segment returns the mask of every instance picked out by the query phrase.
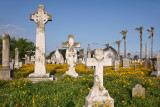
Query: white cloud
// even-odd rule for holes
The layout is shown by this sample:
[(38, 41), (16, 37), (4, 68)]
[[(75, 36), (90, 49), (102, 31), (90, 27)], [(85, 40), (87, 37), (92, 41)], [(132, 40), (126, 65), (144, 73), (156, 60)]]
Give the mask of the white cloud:
[(27, 32), (27, 30), (23, 28), (16, 25), (11, 24), (8, 24), (4, 25), (0, 25), (0, 32), (1, 36), (3, 33), (7, 33), (12, 37), (19, 38), (24, 37), (22, 38), (26, 38), (32, 41), (36, 41), (33, 39), (35, 39), (33, 35), (29, 35)]

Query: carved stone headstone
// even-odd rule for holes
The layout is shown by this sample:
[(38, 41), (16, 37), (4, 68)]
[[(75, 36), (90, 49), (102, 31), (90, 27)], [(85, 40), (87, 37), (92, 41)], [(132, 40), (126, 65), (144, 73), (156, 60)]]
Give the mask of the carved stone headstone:
[(15, 63), (14, 68), (20, 68), (19, 65), (19, 52), (18, 48), (15, 48)]
[(132, 90), (132, 97), (139, 96), (137, 97), (141, 96), (139, 97), (145, 97), (145, 88), (144, 88), (139, 84), (137, 84)]
[(53, 78), (52, 76), (51, 78), (49, 73), (46, 73), (46, 65), (45, 54), (46, 56), (45, 51), (46, 51), (45, 46), (45, 25), (47, 22), (52, 20), (52, 16), (47, 13), (44, 9), (44, 6), (39, 4), (38, 9), (35, 13), (30, 15), (30, 19), (35, 21), (37, 24), (36, 42), (35, 61), (35, 68), (34, 73), (33, 73), (29, 75), (29, 79), (36, 82), (37, 81), (49, 80), (53, 80)]
[(152, 71), (151, 76), (153, 76), (160, 77), (160, 54), (157, 54), (157, 56), (152, 58), (151, 58), (153, 66), (153, 73)]
[(123, 67), (130, 67), (129, 63), (129, 59), (127, 58), (123, 58), (123, 63), (122, 61)]
[(10, 57), (9, 59), (10, 55), (10, 38), (9, 34), (7, 34), (3, 33), (2, 36), (2, 68), (0, 70), (0, 78), (3, 79), (11, 79), (13, 76), (14, 75), (12, 70), (10, 68), (10, 62), (9, 61)]
[(77, 52), (75, 48), (80, 48), (81, 44), (79, 43), (74, 43), (74, 36), (73, 35), (69, 35), (68, 40), (67, 42), (63, 42), (62, 45), (63, 48), (67, 48), (66, 51), (66, 59), (69, 67), (68, 71), (66, 71), (65, 75), (71, 75), (73, 77), (78, 77), (78, 75), (75, 70), (75, 66), (77, 62)]
[(35, 64), (35, 55), (32, 55), (31, 58), (31, 64)]
[(87, 66), (95, 66), (94, 77), (94, 84), (85, 100), (85, 106), (83, 107), (93, 107), (98, 101), (99, 105), (104, 105), (114, 107), (114, 99), (111, 98), (107, 90), (104, 88), (103, 83), (103, 66), (109, 66), (105, 63), (104, 58), (104, 53), (103, 49), (95, 49), (94, 52), (95, 58), (87, 58), (86, 63)]
[(115, 60), (115, 71), (118, 71), (119, 69), (119, 62), (120, 64), (119, 60)]

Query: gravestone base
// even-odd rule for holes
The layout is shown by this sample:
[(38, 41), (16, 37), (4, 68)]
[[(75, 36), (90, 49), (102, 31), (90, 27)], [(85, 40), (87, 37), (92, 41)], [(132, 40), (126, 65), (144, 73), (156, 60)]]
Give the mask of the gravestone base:
[(6, 69), (2, 68), (1, 70), (0, 68), (0, 78), (3, 79), (10, 79), (14, 78), (14, 71), (10, 69)]
[(129, 59), (127, 58), (123, 58), (123, 63), (122, 61), (123, 67), (129, 68), (130, 67), (129, 63)]
[(76, 78), (78, 77), (78, 73), (74, 72), (76, 71), (65, 71), (67, 72), (63, 75), (66, 76), (64, 75), (69, 75), (75, 78)]
[(25, 79), (29, 79), (29, 80), (33, 82), (31, 83), (34, 83), (42, 81), (46, 81), (50, 80), (51, 81), (55, 80), (54, 76), (49, 74), (50, 73), (42, 74), (37, 74), (34, 73), (30, 74), (28, 78)]
[(82, 107), (92, 107), (96, 105), (96, 104), (100, 105), (104, 105), (108, 107), (109, 106), (114, 107), (114, 99), (111, 98), (107, 90), (103, 87), (100, 88), (96, 87), (93, 86), (89, 93), (90, 94), (86, 97), (85, 101), (85, 105)]
[(151, 77), (160, 77), (160, 71), (154, 71), (151, 73)]

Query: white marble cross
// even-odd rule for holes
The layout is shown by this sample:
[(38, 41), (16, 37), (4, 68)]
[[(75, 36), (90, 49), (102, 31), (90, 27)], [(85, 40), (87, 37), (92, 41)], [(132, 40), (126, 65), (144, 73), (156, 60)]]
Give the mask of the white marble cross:
[(103, 66), (107, 66), (107, 63), (105, 63), (104, 58), (104, 54), (102, 49), (96, 49), (94, 52), (95, 58), (87, 58), (86, 63), (87, 66), (95, 66), (94, 77), (95, 75), (94, 81), (94, 85), (97, 85), (95, 84), (100, 83), (100, 86), (103, 87)]
[(94, 52), (95, 58), (87, 58), (86, 63), (87, 66), (95, 66), (94, 77), (94, 84), (85, 100), (85, 106), (83, 107), (93, 107), (97, 102), (101, 105), (104, 105), (114, 107), (114, 99), (111, 98), (107, 90), (104, 88), (103, 83), (103, 66), (107, 66), (109, 64), (105, 63), (104, 58), (104, 53), (103, 49), (95, 49)]
[(30, 15), (30, 20), (34, 20), (37, 24), (36, 40), (36, 44), (35, 59), (35, 69), (34, 74), (36, 75), (40, 74), (41, 75), (46, 74), (46, 68), (45, 53), (45, 25), (47, 22), (52, 20), (52, 16), (46, 13), (48, 12), (45, 12), (44, 7), (43, 5), (40, 5), (39, 4), (38, 9), (35, 13)]
[(74, 35), (69, 35), (68, 37), (68, 41), (67, 42), (63, 42), (62, 44), (62, 48), (68, 48), (72, 45), (73, 48), (80, 48), (81, 47), (81, 43), (75, 42), (74, 41)]
[(66, 59), (69, 66), (68, 72), (67, 70), (65, 74), (66, 75), (70, 75), (74, 77), (78, 77), (78, 75), (75, 71), (75, 66), (77, 62), (77, 52), (75, 48), (76, 47), (77, 48), (81, 46), (81, 44), (79, 43), (74, 43), (74, 36), (73, 35), (69, 35), (69, 38), (67, 42), (63, 42), (62, 45), (63, 48), (67, 48), (66, 53)]

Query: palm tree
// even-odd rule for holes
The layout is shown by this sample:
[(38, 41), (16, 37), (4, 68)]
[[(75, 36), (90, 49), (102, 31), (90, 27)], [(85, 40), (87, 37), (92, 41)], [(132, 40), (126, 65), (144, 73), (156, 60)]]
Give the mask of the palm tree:
[(143, 26), (138, 27), (140, 28), (135, 28), (135, 30), (140, 31), (140, 63), (142, 60), (142, 36)]
[(118, 60), (120, 60), (120, 44), (122, 40), (118, 40), (120, 41), (116, 41), (116, 43), (118, 46)]
[(151, 59), (153, 56), (153, 35), (154, 27), (150, 27), (152, 28), (150, 30), (146, 30), (150, 33), (150, 36), (148, 38), (149, 40), (152, 36), (151, 47)]
[(106, 45), (105, 43), (106, 49), (109, 45), (109, 44), (108, 42)]
[(123, 35), (124, 43), (124, 56), (126, 59), (126, 33), (128, 32), (127, 28), (126, 30), (122, 30), (120, 33)]

